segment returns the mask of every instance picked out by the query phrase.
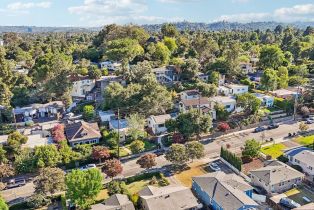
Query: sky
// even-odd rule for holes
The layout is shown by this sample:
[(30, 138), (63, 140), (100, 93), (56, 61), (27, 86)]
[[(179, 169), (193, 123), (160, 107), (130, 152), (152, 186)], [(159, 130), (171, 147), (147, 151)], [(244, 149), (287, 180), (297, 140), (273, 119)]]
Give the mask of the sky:
[(30, 26), (75, 26), (90, 27), (101, 26), (112, 23), (121, 24), (126, 24), (130, 23), (137, 24), (148, 24), (183, 21), (208, 23), (220, 21), (239, 22), (243, 23), (261, 21), (293, 22), (300, 21), (314, 21), (314, 0), (17, 0), (0, 0), (0, 25), (11, 26), (19, 26), (23, 25)]

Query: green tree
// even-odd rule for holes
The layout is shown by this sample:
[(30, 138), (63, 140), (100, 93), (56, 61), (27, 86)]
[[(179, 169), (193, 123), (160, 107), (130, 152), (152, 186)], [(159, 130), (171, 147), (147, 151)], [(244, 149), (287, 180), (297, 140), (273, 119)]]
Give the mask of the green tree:
[(98, 68), (96, 65), (91, 65), (88, 70), (88, 74), (91, 79), (97, 79), (101, 78), (102, 74), (101, 70), (99, 69)]
[(175, 164), (176, 165), (182, 165), (186, 163), (189, 159), (188, 154), (186, 152), (185, 146), (181, 144), (172, 144), (169, 149), (166, 153), (165, 158), (169, 161)]
[(36, 165), (41, 168), (46, 167), (52, 167), (57, 165), (61, 161), (61, 157), (57, 148), (55, 145), (46, 145), (42, 146), (39, 146), (35, 147), (34, 154), (36, 162)]
[(17, 154), (15, 154), (15, 156), (14, 167), (17, 173), (26, 173), (35, 172), (33, 171), (37, 168), (36, 161), (33, 151), (29, 148), (24, 148)]
[(129, 194), (127, 187), (127, 186), (124, 181), (112, 180), (112, 181), (108, 183), (107, 187), (108, 193), (109, 195), (120, 194)]
[(166, 37), (165, 36), (163, 41), (164, 43), (170, 51), (172, 53), (177, 50), (178, 46), (177, 47), (176, 40), (174, 38)]
[(179, 33), (176, 27), (172, 24), (166, 23), (168, 24), (163, 24), (161, 28), (161, 32), (163, 36), (171, 37), (175, 37), (178, 36)]
[(130, 148), (133, 154), (139, 153), (145, 150), (145, 145), (143, 141), (139, 140), (135, 140), (130, 144)]
[(285, 60), (284, 54), (283, 53), (281, 49), (276, 45), (267, 45), (262, 48), (260, 54), (260, 62), (259, 60), (260, 66), (264, 69), (271, 68), (276, 69), (280, 66), (282, 66)]
[(197, 59), (189, 59), (185, 61), (185, 63), (181, 66), (182, 74), (182, 79), (186, 79), (189, 80), (195, 77), (199, 71), (200, 67), (200, 64), (199, 64)]
[(89, 121), (93, 119), (95, 114), (94, 106), (90, 105), (85, 105), (83, 109), (83, 116), (84, 120)]
[(3, 147), (3, 145), (0, 145), (0, 164), (7, 163), (8, 161), (6, 154), (7, 152)]
[(46, 167), (48, 168), (45, 168), (41, 169), (39, 174), (36, 178), (34, 182), (35, 188), (35, 193), (45, 195), (49, 193), (52, 194), (65, 190), (65, 175), (64, 171), (58, 168)]
[(204, 148), (203, 144), (200, 144), (202, 143), (195, 141), (191, 141), (193, 142), (189, 142), (185, 145), (186, 149), (187, 156), (193, 161), (195, 159), (199, 159), (203, 157), (204, 157)]
[(277, 72), (278, 80), (278, 84), (279, 88), (284, 88), (288, 87), (289, 76), (287, 67), (280, 66), (282, 67), (279, 67)]
[(9, 210), (9, 208), (4, 199), (0, 196), (0, 209), (3, 210)]
[(13, 133), (9, 134), (7, 141), (8, 149), (14, 153), (15, 153), (19, 152), (21, 148), (21, 145), (26, 143), (28, 141), (28, 137), (23, 135), (18, 131), (14, 131)]
[(241, 107), (249, 114), (255, 114), (259, 109), (261, 105), (261, 100), (259, 99), (254, 95), (250, 93), (243, 93), (245, 94), (238, 95), (237, 98), (237, 105)]
[(137, 139), (141, 136), (143, 136), (145, 121), (145, 119), (137, 113), (133, 113), (135, 114), (132, 114), (128, 117), (126, 118), (128, 123), (128, 132), (127, 132), (129, 136), (131, 136), (133, 140), (135, 140)]
[(94, 169), (84, 170), (86, 171), (78, 170), (72, 170), (71, 172), (66, 175), (65, 184), (66, 182), (66, 197), (81, 208), (82, 209), (88, 209), (94, 202), (98, 194), (102, 188), (102, 182), (103, 178), (100, 171), (98, 169), (92, 168)]
[(261, 84), (262, 84), (264, 89), (268, 91), (272, 90), (276, 90), (278, 86), (278, 79), (277, 72), (275, 70), (271, 69), (266, 69), (263, 73), (261, 80)]
[(75, 158), (76, 154), (75, 153), (72, 149), (68, 144), (66, 140), (64, 140), (60, 142), (58, 147), (59, 153), (61, 157), (61, 161), (63, 164), (67, 164), (71, 162)]
[(0, 164), (0, 182), (2, 182), (3, 178), (6, 178), (14, 175), (14, 169), (8, 164)]
[(9, 107), (10, 106), (10, 102), (11, 98), (13, 95), (9, 88), (3, 81), (1, 77), (0, 78), (0, 90), (1, 88), (0, 97), (0, 105), (5, 107)]
[(164, 64), (168, 64), (170, 60), (171, 51), (168, 48), (163, 42), (159, 42), (156, 44), (152, 44), (147, 47), (148, 51), (148, 54), (153, 58), (151, 59), (157, 62), (157, 63), (161, 65)]
[(261, 144), (257, 141), (254, 139), (250, 139), (252, 140), (247, 140), (245, 143), (244, 148), (242, 152), (242, 156), (246, 158), (253, 159), (251, 158), (255, 158), (259, 156), (259, 153), (261, 148)]

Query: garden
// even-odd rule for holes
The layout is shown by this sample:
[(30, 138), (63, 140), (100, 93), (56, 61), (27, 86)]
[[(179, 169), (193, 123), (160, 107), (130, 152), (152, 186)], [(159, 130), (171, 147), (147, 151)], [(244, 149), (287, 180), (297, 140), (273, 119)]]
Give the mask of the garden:
[(283, 149), (284, 151), (287, 147), (284, 144), (280, 143), (276, 144), (275, 144), (264, 147), (261, 148), (261, 152), (272, 157), (272, 159), (275, 159), (281, 156), (282, 154), (283, 156)]

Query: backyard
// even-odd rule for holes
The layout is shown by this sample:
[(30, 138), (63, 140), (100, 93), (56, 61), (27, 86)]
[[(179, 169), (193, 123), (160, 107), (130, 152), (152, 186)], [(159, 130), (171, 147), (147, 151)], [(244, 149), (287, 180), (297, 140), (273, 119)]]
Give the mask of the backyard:
[(300, 187), (292, 189), (284, 193), (288, 196), (287, 197), (302, 205), (309, 203), (309, 202), (305, 200), (310, 200), (308, 201), (313, 202), (314, 200), (314, 196), (313, 192), (310, 191), (304, 187), (300, 186)]
[(261, 148), (261, 152), (265, 154), (265, 155), (269, 155), (274, 159), (275, 159), (282, 155), (283, 154), (283, 150), (287, 148), (284, 144), (278, 143), (280, 144), (275, 144), (264, 147)]

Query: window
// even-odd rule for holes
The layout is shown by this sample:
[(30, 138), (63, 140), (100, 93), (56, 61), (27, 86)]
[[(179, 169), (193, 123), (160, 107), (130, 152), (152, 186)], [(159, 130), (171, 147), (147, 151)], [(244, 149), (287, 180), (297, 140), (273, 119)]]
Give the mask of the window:
[(226, 105), (225, 108), (227, 109), (231, 108), (231, 105)]
[(312, 170), (313, 170), (313, 167), (309, 166), (309, 169)]

